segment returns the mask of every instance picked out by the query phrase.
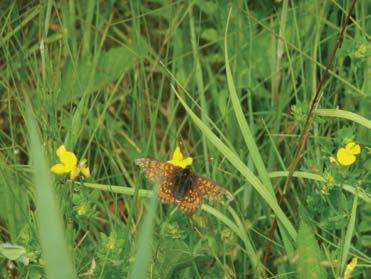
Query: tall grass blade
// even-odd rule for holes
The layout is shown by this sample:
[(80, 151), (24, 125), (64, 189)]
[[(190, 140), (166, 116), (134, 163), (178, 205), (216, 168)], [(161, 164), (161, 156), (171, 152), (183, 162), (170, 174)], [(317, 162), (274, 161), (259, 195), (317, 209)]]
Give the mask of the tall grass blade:
[(274, 191), (266, 168), (250, 128), (246, 120), (240, 103), (240, 99), (237, 94), (233, 79), (232, 74), (229, 63), (228, 49), (227, 38), (227, 34), (231, 10), (230, 11), (228, 17), (224, 40), (225, 52), (225, 62), (228, 87), (234, 111), (238, 123), (244, 140), (249, 151), (252, 159), (258, 172), (259, 176), (261, 180), (265, 186), (271, 193), (274, 197)]
[(150, 199), (151, 201), (144, 218), (142, 225), (141, 225), (139, 234), (136, 240), (137, 249), (135, 257), (135, 262), (129, 278), (136, 279), (148, 278), (149, 267), (151, 262), (152, 254), (152, 248), (153, 234), (154, 222), (157, 204), (158, 200), (155, 194), (154, 197)]
[(354, 197), (350, 219), (348, 224), (345, 236), (344, 243), (342, 247), (341, 263), (340, 270), (340, 274), (343, 274), (349, 252), (355, 226), (356, 214), (357, 213), (358, 197), (357, 192), (354, 196)]
[(30, 139), (30, 146), (31, 168), (33, 175), (33, 180), (35, 188), (35, 201), (39, 234), (39, 238), (41, 245), (47, 278), (62, 279), (71, 278), (76, 278), (75, 270), (65, 237), (64, 226), (57, 197), (54, 191), (53, 180), (50, 173), (48, 163), (43, 150), (39, 131), (29, 105), (27, 107), (25, 119)]

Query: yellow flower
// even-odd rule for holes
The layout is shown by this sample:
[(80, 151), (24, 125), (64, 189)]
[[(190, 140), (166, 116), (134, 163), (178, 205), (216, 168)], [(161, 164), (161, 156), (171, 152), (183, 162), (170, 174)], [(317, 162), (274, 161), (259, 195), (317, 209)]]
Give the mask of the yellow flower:
[(344, 147), (346, 148), (339, 148), (339, 150), (337, 152), (337, 161), (338, 161), (340, 165), (347, 166), (352, 165), (356, 160), (356, 155), (360, 154), (360, 146), (354, 142), (350, 142)]
[(358, 258), (357, 257), (353, 257), (353, 258), (350, 263), (346, 266), (346, 269), (344, 273), (344, 279), (349, 279), (351, 276), (351, 274), (355, 268), (358, 262)]
[(62, 145), (57, 149), (56, 153), (60, 161), (60, 163), (58, 163), (52, 166), (50, 170), (54, 173), (57, 174), (64, 174), (69, 173), (70, 175), (70, 179), (73, 180), (77, 177), (79, 176), (80, 172), (86, 177), (90, 177), (90, 171), (88, 166), (87, 168), (87, 160), (82, 160), (77, 166), (77, 161), (78, 161), (76, 156), (73, 152), (67, 151), (64, 145)]
[(192, 165), (193, 159), (190, 157), (184, 159), (183, 156), (182, 152), (181, 152), (179, 147), (176, 147), (175, 151), (174, 151), (172, 159), (167, 162), (169, 163), (182, 168), (186, 168), (188, 166)]

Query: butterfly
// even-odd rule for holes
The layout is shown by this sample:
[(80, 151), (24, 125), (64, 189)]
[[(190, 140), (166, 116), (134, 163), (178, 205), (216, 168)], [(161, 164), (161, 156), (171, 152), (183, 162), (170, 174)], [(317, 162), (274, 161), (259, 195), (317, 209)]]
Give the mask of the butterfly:
[(216, 183), (204, 177), (198, 175), (191, 170), (190, 166), (183, 168), (167, 162), (163, 162), (147, 158), (135, 159), (135, 163), (141, 167), (145, 174), (148, 180), (154, 183), (159, 183), (158, 194), (161, 201), (165, 203), (175, 204), (184, 211), (190, 213), (194, 212), (202, 203), (203, 199), (207, 198), (214, 200), (220, 200), (223, 195), (227, 195), (231, 199), (231, 193), (217, 185)]

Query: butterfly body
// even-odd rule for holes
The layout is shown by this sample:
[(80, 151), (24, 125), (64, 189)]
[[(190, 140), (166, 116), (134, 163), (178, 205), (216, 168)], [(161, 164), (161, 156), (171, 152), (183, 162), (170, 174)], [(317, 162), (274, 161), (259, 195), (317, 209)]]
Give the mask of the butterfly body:
[(184, 199), (189, 191), (194, 188), (193, 187), (195, 182), (196, 177), (194, 173), (191, 171), (190, 167), (185, 167), (187, 168), (179, 168), (181, 169), (175, 171), (172, 179), (174, 184), (172, 188), (172, 192), (176, 200), (180, 201)]
[(160, 200), (165, 203), (174, 203), (183, 210), (187, 212), (193, 212), (202, 204), (203, 199), (207, 198), (217, 200), (224, 194), (231, 196), (229, 192), (220, 187), (214, 182), (204, 177), (199, 176), (192, 171), (190, 167), (183, 168), (169, 163), (146, 158), (135, 159), (135, 163), (141, 167), (149, 181), (159, 184), (158, 193)]

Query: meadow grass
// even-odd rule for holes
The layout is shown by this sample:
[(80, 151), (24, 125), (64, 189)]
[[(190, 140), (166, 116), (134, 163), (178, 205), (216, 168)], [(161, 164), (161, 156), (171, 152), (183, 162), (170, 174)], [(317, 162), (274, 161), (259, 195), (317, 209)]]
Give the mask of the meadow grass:
[[(321, 97), (304, 151), (281, 205), (276, 198), (281, 193), (302, 134), (312, 99), (325, 70), (352, 1), (231, 1), (227, 4), (211, 1), (47, 1), (1, 1), (0, 9), (0, 278), (334, 278), (368, 278), (371, 274), (371, 183), (370, 134), (371, 124), (371, 70), (370, 21), (368, 1), (357, 1), (340, 47), (329, 70), (329, 78), (321, 90)], [(233, 199), (205, 203), (193, 214), (186, 214), (173, 205), (162, 204), (155, 194), (157, 185), (148, 182), (134, 160), (143, 157), (169, 161), (176, 146), (180, 146), (185, 155), (193, 157), (192, 170), (215, 181), (233, 195)], [(69, 174), (57, 175), (50, 172), (50, 167), (59, 161), (55, 151), (63, 143), (79, 160), (86, 159), (92, 175), (71, 180)], [(337, 153), (342, 147), (355, 162), (345, 167)], [(350, 141), (360, 145), (360, 154), (350, 154), (346, 146)], [(276, 218), (279, 223), (271, 241), (268, 235)]]

